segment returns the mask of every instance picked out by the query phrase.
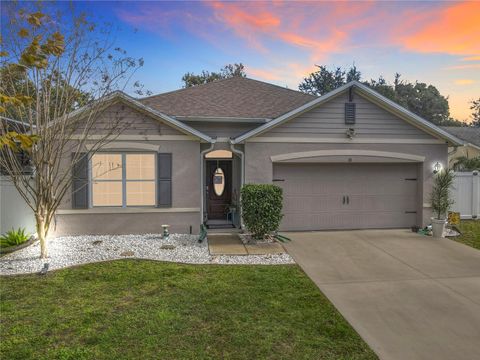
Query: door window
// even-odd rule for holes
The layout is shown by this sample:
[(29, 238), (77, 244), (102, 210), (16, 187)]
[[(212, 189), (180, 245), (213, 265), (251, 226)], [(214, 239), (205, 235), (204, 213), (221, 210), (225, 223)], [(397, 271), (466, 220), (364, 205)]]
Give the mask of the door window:
[(225, 176), (223, 171), (221, 168), (217, 168), (214, 173), (213, 176), (213, 183), (214, 191), (217, 196), (221, 196), (224, 192), (225, 188)]

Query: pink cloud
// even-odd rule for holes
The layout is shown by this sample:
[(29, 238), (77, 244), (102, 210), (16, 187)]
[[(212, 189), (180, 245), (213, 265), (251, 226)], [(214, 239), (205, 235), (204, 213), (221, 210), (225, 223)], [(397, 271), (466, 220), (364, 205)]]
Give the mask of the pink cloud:
[(480, 2), (435, 3), (437, 4), (381, 2), (366, 1), (362, 2), (319, 2), (283, 1), (265, 2), (261, 1), (239, 2), (204, 1), (191, 6), (166, 7), (158, 3), (145, 3), (118, 13), (119, 17), (127, 23), (156, 32), (164, 36), (175, 36), (172, 29), (179, 27), (225, 51), (238, 54), (241, 49), (255, 50), (262, 61), (263, 66), (249, 67), (248, 73), (261, 79), (273, 81), (285, 79), (293, 84), (313, 70), (313, 64), (328, 63), (331, 56), (346, 53), (352, 60), (354, 55), (375, 49), (401, 49), (417, 53), (443, 53), (460, 56), (461, 60), (476, 62), (472, 64), (453, 64), (448, 69), (475, 69), (480, 66), (476, 61), (480, 59), (480, 28), (476, 19), (480, 11)]
[(460, 85), (470, 85), (475, 83), (475, 80), (471, 79), (457, 79), (456, 81), (455, 79), (455, 84)]
[(371, 2), (359, 3), (348, 3), (280, 2), (274, 4), (265, 2), (205, 2), (206, 6), (210, 6), (217, 20), (254, 48), (266, 53), (271, 53), (270, 49), (277, 43), (295, 47), (308, 54), (310, 62), (324, 60), (328, 54), (340, 51), (347, 46), (350, 38), (349, 33), (365, 22), (365, 16), (371, 7)]
[(480, 52), (480, 2), (470, 1), (447, 4), (445, 7), (432, 10), (413, 17), (411, 24), (414, 30), (409, 31), (398, 39), (401, 44), (407, 49), (411, 51), (425, 53), (440, 53), (456, 55), (476, 55), (473, 57), (478, 59)]
[(456, 65), (447, 67), (446, 69), (449, 70), (456, 70), (473, 69), (480, 68), (480, 63), (476, 63), (474, 64)]

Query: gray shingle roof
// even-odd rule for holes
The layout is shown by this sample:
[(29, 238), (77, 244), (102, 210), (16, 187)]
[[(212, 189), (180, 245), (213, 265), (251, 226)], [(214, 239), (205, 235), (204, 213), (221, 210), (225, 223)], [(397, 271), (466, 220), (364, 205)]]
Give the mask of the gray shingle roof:
[(479, 146), (480, 146), (480, 127), (442, 127), (444, 130), (465, 141), (474, 145)]
[(206, 117), (257, 118), (271, 119), (277, 117), (311, 101), (316, 98), (315, 96), (252, 79), (240, 77), (234, 77), (196, 86), (165, 93), (138, 100), (146, 105), (171, 116)]

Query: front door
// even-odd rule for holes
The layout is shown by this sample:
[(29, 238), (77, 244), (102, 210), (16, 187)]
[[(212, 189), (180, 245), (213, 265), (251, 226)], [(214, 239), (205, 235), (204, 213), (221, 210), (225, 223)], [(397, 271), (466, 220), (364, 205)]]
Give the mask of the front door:
[(226, 219), (227, 209), (231, 203), (232, 173), (232, 160), (206, 160), (206, 171), (207, 197), (206, 195), (207, 203), (207, 211), (208, 219)]

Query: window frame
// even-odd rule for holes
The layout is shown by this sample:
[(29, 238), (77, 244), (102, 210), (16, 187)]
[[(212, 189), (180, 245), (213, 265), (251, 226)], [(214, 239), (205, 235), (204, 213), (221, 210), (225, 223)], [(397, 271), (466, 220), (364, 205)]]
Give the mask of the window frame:
[[(151, 151), (99, 151), (91, 156), (88, 167), (89, 181), (89, 208), (153, 208), (157, 207), (158, 185), (157, 152)], [(121, 156), (122, 172), (122, 176), (121, 180), (93, 180), (93, 157), (97, 154), (106, 154), (119, 155)], [(126, 159), (128, 154), (139, 155), (147, 154), (150, 155), (154, 155), (154, 179), (145, 180), (143, 179), (127, 179)], [(121, 182), (122, 186), (122, 205), (113, 206), (107, 205), (93, 205), (93, 189), (94, 181), (101, 182)], [(154, 205), (139, 205), (127, 206), (127, 182), (154, 182)]]

